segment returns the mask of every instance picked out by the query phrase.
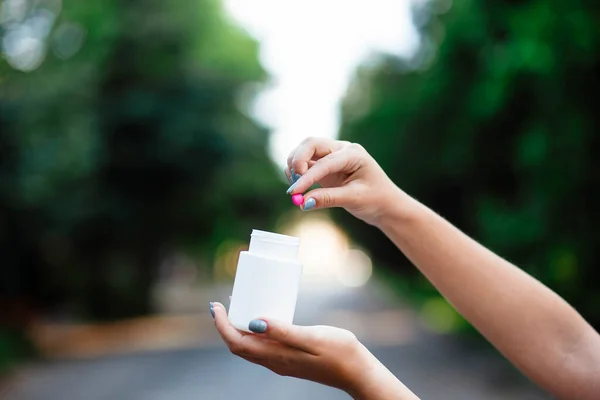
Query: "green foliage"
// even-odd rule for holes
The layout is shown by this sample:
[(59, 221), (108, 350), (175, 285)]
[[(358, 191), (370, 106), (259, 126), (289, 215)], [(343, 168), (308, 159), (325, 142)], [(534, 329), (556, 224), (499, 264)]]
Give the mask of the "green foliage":
[(34, 355), (35, 351), (25, 334), (22, 331), (14, 329), (0, 329), (0, 376), (10, 371), (11, 367), (16, 363), (24, 356), (29, 356)]
[[(596, 208), (600, 202), (598, 156), (600, 149), (598, 104), (600, 62), (597, 50), (600, 44), (600, 28), (595, 17), (600, 10), (597, 2), (564, 0), (553, 2), (538, 0), (502, 2), (494, 1), (455, 2), (447, 14), (439, 16), (434, 13), (436, 1), (416, 11), (416, 15), (429, 17), (421, 29), (426, 42), (435, 43), (432, 47), (424, 46), (415, 62), (382, 55), (375, 67), (360, 68), (344, 103), (342, 138), (363, 144), (397, 184), (487, 246), (528, 271), (562, 295), (596, 326), (600, 328), (600, 266), (598, 262), (600, 214)], [(406, 275), (411, 283), (409, 289), (421, 304), (428, 304), (436, 293), (417, 284), (420, 280), (406, 261), (400, 260), (396, 249), (377, 232), (338, 213), (338, 218), (353, 234), (356, 239), (368, 246), (380, 263)], [(442, 312), (438, 303), (429, 303), (429, 315)]]
[(2, 259), (0, 274), (0, 301), (26, 299), (33, 308), (62, 306), (82, 317), (108, 319), (144, 314), (152, 310), (150, 293), (162, 258), (182, 250), (209, 266), (214, 249), (226, 238), (246, 240), (251, 228), (272, 225), (282, 204), (272, 201), (280, 173), (271, 165), (266, 153), (268, 132), (245, 115), (252, 96), (244, 96), (267, 78), (258, 60), (258, 44), (225, 18), (218, 0), (135, 1), (113, 0), (66, 1), (48, 40), (49, 47), (63, 23), (75, 23), (84, 28), (85, 37), (82, 49), (66, 61), (49, 52), (41, 66), (28, 74), (12, 69), (5, 60), (0, 60), (1, 79), (0, 118), (0, 252)]

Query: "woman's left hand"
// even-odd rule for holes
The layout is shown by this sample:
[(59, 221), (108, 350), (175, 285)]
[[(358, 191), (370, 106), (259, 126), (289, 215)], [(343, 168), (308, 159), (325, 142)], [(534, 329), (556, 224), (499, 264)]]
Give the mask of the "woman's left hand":
[(345, 391), (356, 399), (413, 399), (417, 397), (408, 397), (410, 393), (357, 339), (353, 333), (343, 329), (326, 326), (298, 326), (264, 318), (253, 320), (250, 324), (250, 329), (256, 334), (249, 334), (238, 330), (230, 323), (224, 306), (219, 303), (212, 303), (216, 328), (232, 353), (253, 363), (263, 366), (280, 375), (301, 378), (337, 388)]

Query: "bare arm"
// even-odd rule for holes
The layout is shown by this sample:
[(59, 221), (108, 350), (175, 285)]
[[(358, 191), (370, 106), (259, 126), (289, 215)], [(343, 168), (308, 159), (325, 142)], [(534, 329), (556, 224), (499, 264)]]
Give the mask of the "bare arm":
[(395, 190), (387, 213), (383, 214), (378, 226), (419, 269), (458, 311), (519, 369), (532, 380), (561, 398), (576, 399), (600, 399), (600, 336), (572, 307), (547, 287), (526, 273), (485, 248), (461, 232), (437, 214), (410, 198), (399, 190)]
[(317, 181), (322, 187), (305, 193), (304, 210), (334, 207), (342, 207), (357, 217), (380, 228), (467, 320), (471, 323), (501, 352), (525, 374), (542, 387), (561, 398), (589, 400), (600, 399), (600, 336), (578, 313), (561, 298), (537, 280), (477, 243), (432, 211), (403, 192), (392, 183), (372, 157), (360, 145), (310, 137), (290, 154), (287, 173), (290, 178), (292, 172), (302, 175), (288, 191), (290, 194), (302, 193)]

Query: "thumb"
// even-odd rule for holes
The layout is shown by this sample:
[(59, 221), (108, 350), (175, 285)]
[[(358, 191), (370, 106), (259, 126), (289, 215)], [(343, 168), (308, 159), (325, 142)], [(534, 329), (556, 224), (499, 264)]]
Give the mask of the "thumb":
[(320, 188), (312, 190), (304, 195), (304, 201), (302, 205), (302, 210), (307, 211), (317, 209), (337, 207), (346, 207), (349, 205), (350, 199), (348, 188), (344, 187), (333, 187), (331, 188)]
[(315, 338), (313, 333), (309, 327), (294, 325), (275, 320), (263, 318), (252, 320), (249, 324), (249, 328), (252, 332), (260, 334), (265, 337), (285, 345), (295, 347), (308, 352), (314, 352), (315, 342)]

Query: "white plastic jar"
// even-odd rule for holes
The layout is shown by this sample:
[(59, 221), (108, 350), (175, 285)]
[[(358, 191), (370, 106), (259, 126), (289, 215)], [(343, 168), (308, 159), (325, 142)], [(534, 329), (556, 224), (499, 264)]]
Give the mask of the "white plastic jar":
[(293, 322), (303, 265), (298, 259), (298, 253), (300, 240), (295, 237), (256, 230), (253, 230), (248, 251), (240, 252), (229, 311), (229, 321), (238, 329), (249, 333), (248, 326), (251, 320), (263, 317), (276, 319), (289, 323)]

